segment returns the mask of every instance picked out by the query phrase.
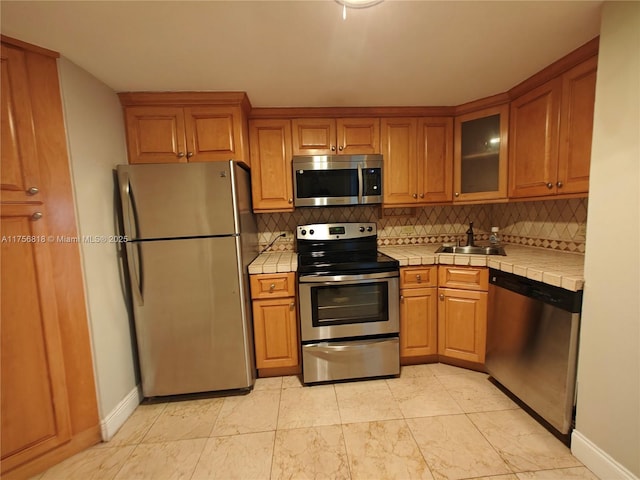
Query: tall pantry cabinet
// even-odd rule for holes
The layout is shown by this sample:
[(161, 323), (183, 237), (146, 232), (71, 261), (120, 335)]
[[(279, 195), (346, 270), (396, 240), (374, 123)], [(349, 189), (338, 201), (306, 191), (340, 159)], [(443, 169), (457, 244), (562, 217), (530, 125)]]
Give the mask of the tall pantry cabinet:
[(0, 169), (1, 269), (1, 392), (1, 474), (3, 479), (28, 477), (99, 441), (100, 435), (90, 342), (78, 243), (62, 240), (77, 238), (67, 147), (57, 71), (56, 53), (2, 36), (1, 55), (1, 106), (2, 144)]

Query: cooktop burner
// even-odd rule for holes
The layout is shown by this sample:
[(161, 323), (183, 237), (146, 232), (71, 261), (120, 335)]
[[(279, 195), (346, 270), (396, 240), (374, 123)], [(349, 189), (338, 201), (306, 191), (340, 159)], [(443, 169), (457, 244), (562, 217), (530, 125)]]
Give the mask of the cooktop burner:
[(303, 273), (311, 273), (321, 275), (376, 273), (392, 271), (399, 269), (399, 261), (377, 251), (377, 236), (375, 223), (342, 223), (340, 224), (318, 224), (298, 226), (296, 233), (298, 257), (298, 272)]

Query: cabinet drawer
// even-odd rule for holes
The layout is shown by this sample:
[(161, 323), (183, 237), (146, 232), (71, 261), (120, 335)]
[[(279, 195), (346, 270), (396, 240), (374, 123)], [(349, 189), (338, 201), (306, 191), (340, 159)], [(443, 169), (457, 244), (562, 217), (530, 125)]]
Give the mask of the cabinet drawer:
[(295, 272), (288, 273), (268, 274), (250, 275), (251, 297), (254, 299), (290, 297), (295, 295)]
[(484, 267), (475, 268), (471, 267), (443, 266), (439, 266), (438, 283), (439, 287), (444, 287), (471, 290), (488, 291), (488, 268)]
[(420, 288), (437, 286), (437, 266), (424, 266), (422, 267), (408, 267), (400, 269), (400, 288)]

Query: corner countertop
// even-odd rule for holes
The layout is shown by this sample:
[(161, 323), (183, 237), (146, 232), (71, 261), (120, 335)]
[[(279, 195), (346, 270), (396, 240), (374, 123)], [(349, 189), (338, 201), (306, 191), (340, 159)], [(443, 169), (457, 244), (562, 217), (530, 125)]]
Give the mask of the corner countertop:
[(506, 256), (494, 255), (474, 255), (434, 253), (441, 245), (409, 246), (380, 246), (379, 251), (399, 261), (401, 266), (432, 265), (436, 264), (470, 266), (485, 266), (524, 277), (572, 291), (582, 290), (584, 286), (584, 255), (525, 246), (506, 244), (504, 246)]
[[(506, 256), (492, 256), (434, 253), (440, 245), (379, 246), (379, 251), (399, 261), (401, 267), (405, 266), (438, 265), (485, 266), (573, 291), (583, 290), (584, 284), (584, 255), (539, 248), (508, 244), (504, 245)], [(284, 273), (297, 271), (297, 256), (296, 252), (269, 252), (259, 255), (249, 266), (249, 274)]]

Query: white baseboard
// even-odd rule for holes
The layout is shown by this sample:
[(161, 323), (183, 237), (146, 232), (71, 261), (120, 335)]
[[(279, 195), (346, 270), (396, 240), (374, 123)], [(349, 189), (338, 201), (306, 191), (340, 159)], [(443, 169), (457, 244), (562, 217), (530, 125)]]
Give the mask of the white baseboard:
[(110, 440), (135, 410), (142, 400), (143, 396), (139, 384), (100, 422), (102, 440), (106, 442)]
[(572, 454), (597, 476), (602, 479), (640, 480), (637, 476), (620, 464), (585, 436), (574, 429), (571, 439), (571, 450)]

